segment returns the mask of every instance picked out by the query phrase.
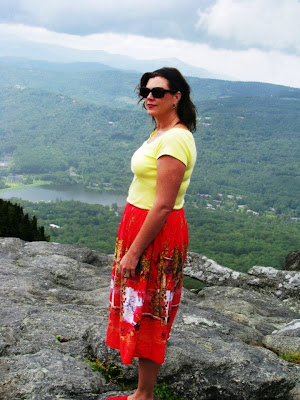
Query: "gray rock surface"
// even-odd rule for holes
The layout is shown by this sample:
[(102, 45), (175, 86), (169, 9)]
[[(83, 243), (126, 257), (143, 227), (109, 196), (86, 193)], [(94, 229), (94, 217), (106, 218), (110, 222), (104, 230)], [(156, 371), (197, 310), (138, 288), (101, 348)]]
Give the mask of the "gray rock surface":
[(195, 253), (189, 253), (186, 263), (185, 274), (186, 275), (199, 280), (210, 286), (214, 285), (221, 286), (228, 286), (254, 290), (274, 295), (280, 298), (292, 298), (300, 300), (300, 272), (296, 271), (277, 270), (277, 269), (270, 267), (255, 266), (246, 273), (237, 272), (222, 266), (202, 255)]
[[(73, 400), (104, 400), (108, 397), (122, 393), (119, 386), (105, 381), (101, 374), (92, 370), (87, 361), (98, 358), (102, 362), (108, 360), (120, 366), (129, 383), (137, 381), (137, 361), (126, 367), (122, 365), (117, 351), (105, 347), (107, 305), (112, 257), (82, 247), (42, 242), (27, 243), (15, 238), (0, 238), (0, 400), (50, 400), (54, 399)], [(274, 295), (269, 289), (260, 291), (247, 283), (253, 276), (237, 273), (226, 269), (222, 279), (222, 269), (207, 266), (211, 286), (205, 288), (197, 294), (185, 290), (180, 309), (168, 345), (165, 363), (158, 379), (167, 383), (188, 400), (216, 400), (220, 399), (241, 400), (282, 399), (299, 400), (299, 370), (295, 365), (278, 358), (278, 343), (288, 337), (290, 341), (299, 338), (298, 323), (300, 316), (295, 299), (290, 304), (290, 298)], [(196, 271), (196, 258), (203, 260), (203, 256), (191, 254), (190, 258)], [(246, 275), (246, 285), (236, 283)], [(255, 271), (262, 276), (264, 271)], [(259, 279), (271, 279), (265, 276)]]
[(300, 250), (298, 250), (288, 254), (285, 259), (284, 266), (284, 270), (300, 271)]
[(293, 355), (298, 358), (300, 363), (300, 319), (292, 321), (284, 326), (284, 327), (278, 330), (273, 331), (271, 335), (266, 335), (263, 340), (263, 344), (268, 348), (277, 353), (277, 354), (286, 355), (286, 357), (292, 357)]

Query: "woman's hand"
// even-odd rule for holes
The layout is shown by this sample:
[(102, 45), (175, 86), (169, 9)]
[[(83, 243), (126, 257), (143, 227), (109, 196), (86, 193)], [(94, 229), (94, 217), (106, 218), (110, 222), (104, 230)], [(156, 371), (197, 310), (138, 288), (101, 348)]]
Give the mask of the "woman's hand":
[(137, 264), (138, 264), (139, 258), (138, 258), (130, 253), (130, 249), (124, 256), (121, 261), (120, 264), (120, 269), (121, 275), (125, 278), (135, 279), (135, 272)]

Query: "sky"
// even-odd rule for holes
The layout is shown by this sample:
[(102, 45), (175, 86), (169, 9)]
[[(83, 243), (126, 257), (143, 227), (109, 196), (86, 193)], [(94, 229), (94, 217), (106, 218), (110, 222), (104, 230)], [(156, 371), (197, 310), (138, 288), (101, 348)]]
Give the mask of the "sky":
[(205, 69), (213, 73), (231, 77), (236, 80), (267, 82), (300, 88), (300, 0), (152, 0), (148, 2), (136, 0), (0, 0), (0, 41), (18, 41), (57, 45), (84, 51), (93, 51), (102, 50), (112, 54), (120, 54), (143, 60), (167, 58), (176, 58), (190, 65)]

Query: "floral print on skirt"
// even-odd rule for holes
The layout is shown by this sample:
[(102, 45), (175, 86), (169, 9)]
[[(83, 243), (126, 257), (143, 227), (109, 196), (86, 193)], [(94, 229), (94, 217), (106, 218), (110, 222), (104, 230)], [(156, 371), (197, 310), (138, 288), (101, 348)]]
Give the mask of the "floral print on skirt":
[(115, 254), (112, 270), (109, 305), (109, 314), (106, 344), (113, 348), (119, 349), (123, 364), (131, 364), (133, 357), (138, 357), (150, 359), (158, 363), (163, 363), (165, 355), (166, 345), (170, 330), (177, 312), (181, 297), (183, 277), (183, 265), (186, 257), (188, 244), (188, 230), (183, 209), (173, 210), (169, 215), (166, 222), (159, 233), (142, 255), (136, 271), (136, 277), (132, 279), (122, 277), (119, 268), (120, 261), (126, 253), (139, 231), (147, 215), (148, 210), (141, 209), (127, 203), (122, 217), (117, 236)]

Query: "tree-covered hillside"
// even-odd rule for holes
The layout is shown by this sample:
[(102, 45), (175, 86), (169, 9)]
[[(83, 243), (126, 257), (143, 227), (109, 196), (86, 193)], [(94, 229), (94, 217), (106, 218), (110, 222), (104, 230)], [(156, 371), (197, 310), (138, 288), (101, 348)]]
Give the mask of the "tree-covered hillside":
[[(189, 229), (189, 235), (190, 241), (189, 250), (206, 255), (223, 265), (241, 271), (246, 271), (254, 265), (271, 266), (275, 268), (282, 268), (285, 256), (289, 253), (297, 249), (300, 242), (300, 224), (279, 218), (257, 217), (249, 214), (231, 213), (220, 210), (212, 211), (200, 206), (196, 208), (189, 203), (185, 208)], [(61, 243), (80, 244), (99, 251), (111, 254), (114, 250), (116, 234), (121, 215), (120, 211), (116, 212), (119, 208), (114, 204), (111, 208), (98, 205), (92, 205), (74, 201), (68, 202), (64, 201), (32, 203), (27, 201), (15, 200), (20, 202), (29, 215), (35, 215), (53, 241)]]
[[(141, 73), (117, 70), (100, 64), (92, 63), (51, 63), (43, 61), (9, 60), (0, 58), (0, 86), (19, 86), (49, 91), (58, 94), (62, 94), (116, 107), (135, 107), (136, 101), (135, 89), (141, 77)], [(254, 82), (235, 82), (222, 80), (187, 77), (192, 89), (193, 98), (197, 101), (211, 100), (226, 97), (295, 97), (300, 98), (299, 90), (278, 85)]]
[[(232, 82), (189, 77), (193, 99), (198, 109), (198, 128), (195, 136), (198, 152), (198, 159), (186, 200), (186, 211), (190, 228), (190, 250), (204, 254), (222, 264), (240, 270), (246, 270), (256, 264), (269, 265), (280, 269), (287, 253), (300, 247), (300, 90), (281, 86), (250, 82)], [(108, 189), (126, 192), (131, 180), (130, 159), (135, 149), (147, 138), (153, 127), (150, 119), (137, 101), (135, 89), (141, 74), (115, 70), (100, 66), (65, 65), (35, 62), (21, 65), (16, 61), (13, 66), (8, 63), (0, 65), (0, 189), (19, 179), (32, 184), (33, 178), (68, 184), (79, 183), (99, 189)], [(79, 243), (104, 252), (112, 252), (119, 218), (114, 209), (72, 202), (64, 202), (31, 204), (25, 202), (26, 212), (39, 218), (53, 240), (63, 243)]]
[(234, 97), (197, 104), (201, 118), (199, 132), (200, 139), (198, 149), (198, 169), (196, 173), (197, 179), (192, 189), (203, 193), (207, 192), (216, 196), (220, 192), (240, 194), (242, 198), (240, 204), (247, 204), (250, 208), (260, 212), (269, 208), (275, 208), (278, 213), (285, 213), (289, 210), (300, 217), (300, 100), (290, 98), (258, 97), (249, 97), (241, 98)]
[(16, 174), (41, 174), (44, 178), (59, 182), (62, 171), (64, 180), (68, 181), (70, 168), (79, 175), (77, 179), (85, 183), (94, 182), (101, 185), (105, 182), (109, 182), (117, 189), (122, 189), (128, 186), (131, 178), (130, 169), (130, 157), (137, 144), (141, 144), (150, 128), (151, 124), (148, 120), (148, 130), (145, 126), (146, 120), (143, 112), (117, 109), (110, 107), (96, 105), (61, 95), (54, 95), (48, 92), (29, 89), (7, 88), (0, 91), (0, 154), (12, 154), (10, 172)]
[(7, 65), (0, 65), (0, 87), (14, 86), (18, 86), (49, 91), (56, 94), (62, 94), (86, 100), (117, 107), (128, 107), (132, 108), (136, 103), (136, 98), (135, 89), (138, 83), (139, 75), (135, 73), (127, 73), (110, 69), (101, 71), (97, 70), (90, 70), (80, 71), (77, 63), (68, 69), (62, 64), (59, 70), (59, 64), (46, 64), (53, 67), (50, 69), (43, 67), (42, 69), (26, 68), (19, 68), (15, 66)]
[[(117, 190), (126, 191), (131, 180), (130, 159), (133, 152), (148, 136), (152, 128), (151, 122), (139, 104), (135, 109), (110, 107), (85, 101), (59, 94), (17, 86), (13, 87), (0, 88), (0, 156), (11, 155), (9, 173), (39, 175), (41, 178), (63, 183), (81, 182), (87, 185), (91, 184), (100, 188), (108, 185)], [(264, 212), (271, 208), (291, 216), (300, 216), (299, 199), (300, 193), (300, 100), (294, 97), (268, 96), (243, 96), (221, 97), (216, 100), (196, 101), (198, 109), (198, 129), (195, 135), (198, 151), (198, 159), (189, 192), (194, 196), (192, 200), (198, 204), (200, 200), (198, 194), (209, 193), (213, 199), (218, 200), (218, 193), (240, 197), (239, 204), (243, 204), (257, 212)], [(193, 87), (195, 98), (197, 93)]]

